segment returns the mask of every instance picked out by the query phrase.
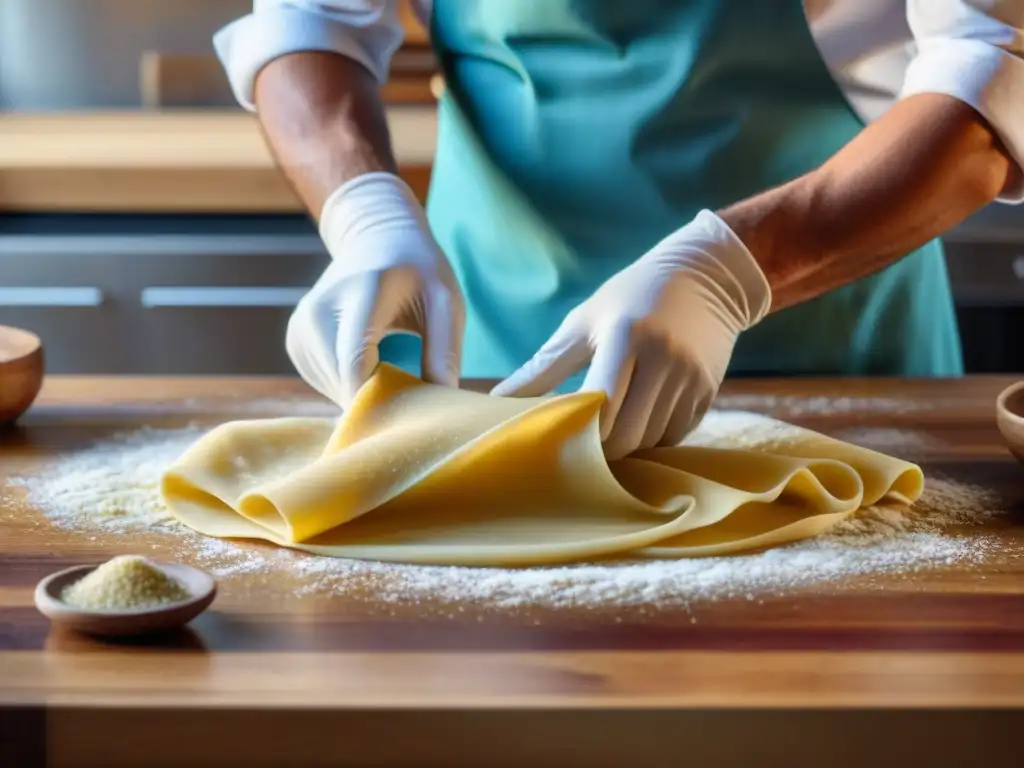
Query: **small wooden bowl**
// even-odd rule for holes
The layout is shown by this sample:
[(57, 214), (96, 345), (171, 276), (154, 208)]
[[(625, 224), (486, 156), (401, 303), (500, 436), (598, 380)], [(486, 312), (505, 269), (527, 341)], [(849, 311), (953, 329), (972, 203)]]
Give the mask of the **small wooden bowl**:
[(212, 603), (216, 595), (216, 583), (212, 576), (198, 569), (183, 564), (151, 563), (184, 586), (191, 596), (188, 600), (166, 605), (129, 611), (97, 611), (79, 608), (66, 604), (61, 597), (64, 588), (94, 571), (98, 565), (72, 567), (50, 575), (38, 584), (35, 591), (35, 606), (56, 625), (89, 635), (111, 637), (127, 637), (166, 631), (181, 627), (196, 617)]
[(1012, 454), (1024, 464), (1024, 380), (1009, 387), (1000, 394), (996, 402), (997, 425)]
[(0, 325), (0, 426), (12, 423), (26, 411), (34, 401), (42, 387), (44, 366), (43, 346), (39, 336), (21, 329)]

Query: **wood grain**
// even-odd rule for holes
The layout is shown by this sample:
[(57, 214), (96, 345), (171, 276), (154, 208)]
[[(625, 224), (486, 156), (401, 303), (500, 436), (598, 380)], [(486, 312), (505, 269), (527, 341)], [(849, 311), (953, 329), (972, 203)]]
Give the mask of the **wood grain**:
[[(1024, 471), (1009, 455), (994, 425), (993, 400), (1011, 380), (994, 376), (956, 381), (830, 380), (739, 381), (727, 383), (719, 404), (764, 412), (840, 436), (901, 428), (923, 438), (914, 456), (927, 470), (991, 489), (1007, 514), (990, 526), (963, 535), (986, 536), (991, 545), (982, 561), (905, 574), (884, 574), (745, 598), (699, 602), (682, 611), (573, 611), (417, 613), (416, 607), (389, 614), (340, 594), (297, 594), (289, 573), (246, 573), (224, 581), (217, 603), (187, 630), (140, 644), (114, 644), (54, 631), (31, 606), (31, 587), (50, 571), (141, 547), (142, 541), (99, 536), (94, 540), (53, 529), (30, 507), (0, 504), (0, 706), (19, 719), (24, 739), (10, 743), (59, 765), (133, 764), (156, 739), (167, 739), (158, 763), (278, 765), (282, 762), (419, 765), (662, 765), (687, 760), (742, 765), (769, 756), (768, 764), (891, 764), (894, 756), (946, 764), (969, 764), (979, 753), (996, 762), (1015, 745), (1024, 699)], [(20, 428), (0, 435), (0, 474), (17, 474), (125, 428), (274, 414), (283, 406), (317, 399), (302, 383), (291, 379), (51, 378)]]
[(141, 105), (149, 109), (186, 108), (222, 108), (234, 106), (232, 90), (223, 67), (215, 54), (192, 54), (146, 51), (141, 57), (139, 67), (139, 89)]
[[(187, 54), (147, 51), (140, 60), (139, 83), (141, 105), (149, 109), (195, 109), (199, 108), (238, 109), (230, 85), (220, 61), (215, 54)], [(395, 54), (388, 80), (381, 87), (381, 97), (385, 105), (436, 105), (436, 97), (432, 89), (431, 80), (437, 68), (430, 48), (406, 47)]]
[[(236, 110), (203, 111), (83, 113), (50, 115), (10, 114), (0, 116), (0, 211), (135, 212), (213, 212), (236, 213), (301, 212), (301, 204), (275, 164), (253, 116)], [(432, 107), (392, 107), (387, 111), (400, 172), (423, 201), (427, 192), (436, 134), (436, 110)]]
[(429, 32), (417, 15), (414, 9), (412, 0), (400, 0), (398, 5), (399, 17), (402, 24), (405, 35), (406, 44), (425, 45), (429, 44)]

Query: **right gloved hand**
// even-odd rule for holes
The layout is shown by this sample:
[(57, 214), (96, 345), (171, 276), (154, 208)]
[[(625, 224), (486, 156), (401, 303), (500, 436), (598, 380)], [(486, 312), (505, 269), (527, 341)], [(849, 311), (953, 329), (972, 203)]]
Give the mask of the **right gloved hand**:
[(379, 363), (379, 343), (386, 335), (405, 332), (420, 335), (423, 344), (422, 373), (424, 380), (453, 387), (458, 384), (465, 317), (465, 303), (452, 268), (430, 232), (423, 209), (408, 186), (394, 174), (378, 172), (358, 176), (335, 191), (325, 203), (320, 220), (320, 233), (333, 261), (312, 289), (300, 300), (287, 326), (286, 346), (289, 357), (304, 381), (345, 409)]

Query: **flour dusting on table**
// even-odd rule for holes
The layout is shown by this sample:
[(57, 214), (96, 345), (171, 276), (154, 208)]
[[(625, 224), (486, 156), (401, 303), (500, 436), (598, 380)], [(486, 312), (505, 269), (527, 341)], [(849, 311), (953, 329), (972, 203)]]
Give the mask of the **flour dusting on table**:
[[(587, 609), (623, 607), (665, 609), (701, 601), (735, 597), (751, 599), (817, 583), (885, 573), (909, 573), (925, 569), (982, 560), (990, 543), (983, 535), (965, 535), (961, 526), (976, 525), (998, 513), (1000, 500), (994, 493), (947, 478), (928, 476), (924, 497), (911, 509), (888, 505), (863, 510), (822, 537), (755, 554), (713, 558), (588, 564), (518, 570), (385, 564), (318, 557), (265, 545), (228, 542), (199, 535), (171, 518), (159, 495), (160, 474), (208, 428), (193, 426), (179, 429), (144, 429), (119, 435), (58, 459), (38, 472), (10, 481), (53, 525), (92, 540), (121, 536), (130, 551), (133, 534), (169, 556), (208, 569), (220, 578), (285, 571), (298, 581), (297, 593), (312, 595), (350, 594), (377, 605), (417, 605), (425, 612), (452, 610), (452, 606), (473, 606), (484, 609)], [(741, 446), (784, 440), (788, 426), (752, 413), (711, 412), (692, 439), (695, 444)]]
[(747, 409), (766, 410), (790, 416), (865, 413), (905, 414), (936, 411), (955, 405), (959, 401), (933, 398), (865, 397), (846, 397), (778, 395), (758, 395), (722, 394), (716, 400), (716, 406), (723, 410), (743, 411)]

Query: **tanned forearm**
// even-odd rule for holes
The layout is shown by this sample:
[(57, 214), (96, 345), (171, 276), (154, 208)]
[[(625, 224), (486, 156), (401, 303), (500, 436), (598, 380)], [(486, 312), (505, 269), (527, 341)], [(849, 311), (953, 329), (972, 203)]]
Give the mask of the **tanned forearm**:
[(773, 292), (772, 312), (802, 302), (880, 270), (954, 226), (998, 196), (1018, 171), (985, 121), (965, 103), (940, 94), (922, 94), (902, 101), (861, 133), (820, 168), (778, 188), (740, 202), (718, 213), (751, 250), (767, 277)]
[(378, 86), (369, 72), (357, 63), (338, 54), (319, 52), (299, 52), (276, 59), (262, 70), (256, 81), (255, 100), (263, 132), (278, 163), (311, 214), (317, 219), (328, 196), (345, 182), (361, 174), (374, 171), (397, 172)]

